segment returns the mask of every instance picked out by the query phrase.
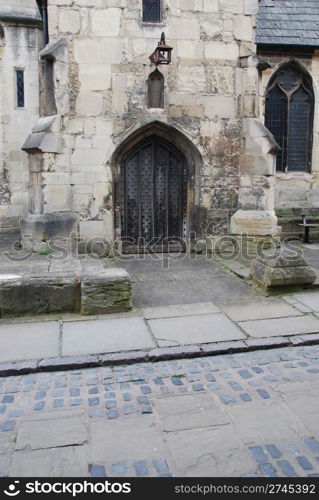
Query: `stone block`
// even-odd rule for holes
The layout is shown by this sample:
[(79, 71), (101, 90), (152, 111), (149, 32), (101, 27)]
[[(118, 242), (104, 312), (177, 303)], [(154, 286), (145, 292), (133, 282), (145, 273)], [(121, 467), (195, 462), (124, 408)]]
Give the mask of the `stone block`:
[(108, 90), (111, 85), (111, 69), (110, 65), (103, 64), (99, 65), (93, 64), (81, 64), (79, 67), (79, 76), (81, 87), (81, 92), (91, 91)]
[(274, 211), (270, 210), (239, 210), (231, 217), (231, 233), (234, 234), (258, 235), (262, 236), (266, 235), (277, 236), (278, 233), (277, 218)]
[(219, 2), (222, 9), (227, 12), (236, 13), (242, 13), (244, 8), (243, 2), (245, 1), (243, 0), (220, 0), (220, 2)]
[(131, 281), (127, 272), (122, 269), (117, 268), (115, 269), (109, 269), (92, 273), (83, 273), (81, 281), (81, 313), (84, 315), (110, 313), (122, 311), (127, 311), (132, 309), (132, 290)]
[[(155, 344), (142, 318), (137, 316), (129, 315), (129, 318), (122, 314), (120, 318), (115, 316), (104, 319), (88, 319), (85, 321), (69, 321), (64, 323), (63, 328), (62, 351), (62, 356), (85, 356), (89, 353), (100, 355), (102, 353), (108, 354), (115, 353), (121, 353), (127, 351), (142, 350), (154, 348)], [(103, 295), (102, 300), (105, 303)]]
[(257, 320), (246, 321), (237, 323), (244, 330), (249, 337), (256, 338), (260, 338), (284, 336), (303, 335), (313, 333), (317, 333), (319, 330), (319, 319), (311, 315), (303, 316)]
[(78, 233), (78, 216), (70, 212), (57, 212), (55, 213), (50, 213), (39, 215), (31, 214), (26, 218), (20, 220), (20, 228), (22, 241), (25, 248), (34, 250), (41, 246), (42, 244), (51, 240), (59, 239), (60, 240), (64, 238), (69, 239), (71, 233)]
[(232, 95), (235, 93), (235, 69), (231, 67), (219, 66), (214, 65), (210, 67), (209, 73), (211, 89), (211, 92), (215, 94)]
[(1, 317), (44, 314), (50, 314), (60, 312), (74, 312), (79, 310), (80, 302), (80, 289), (79, 278), (73, 274), (67, 273), (59, 274), (55, 273), (49, 274), (50, 273), (35, 277), (17, 277), (14, 279), (0, 279), (0, 311)]
[(103, 60), (103, 50), (102, 45), (100, 40), (88, 39), (78, 39), (74, 41), (74, 53), (75, 61), (80, 64), (82, 63), (91, 64), (101, 64)]
[(103, 38), (100, 44), (102, 47), (102, 61), (106, 64), (117, 64), (123, 62), (124, 58), (123, 47), (123, 41), (119, 38)]
[(149, 353), (149, 358), (151, 361), (164, 360), (191, 357), (189, 358), (197, 357), (202, 355), (201, 349), (195, 345), (189, 346), (172, 347), (152, 349)]
[(86, 240), (88, 240), (94, 238), (99, 238), (103, 237), (105, 232), (104, 229), (105, 225), (104, 221), (80, 221), (80, 237)]
[(172, 432), (190, 429), (194, 430), (203, 428), (226, 425), (230, 423), (227, 414), (223, 412), (215, 401), (211, 397), (210, 393), (204, 393), (200, 394), (185, 394), (155, 399), (155, 407), (158, 414), (161, 427), (164, 432)]
[(239, 15), (234, 17), (234, 35), (237, 40), (244, 41), (252, 41), (252, 40), (254, 33), (254, 29), (253, 31), (251, 16), (245, 16)]
[(178, 92), (188, 93), (193, 94), (197, 92), (200, 93), (207, 93), (207, 83), (206, 76), (205, 67), (201, 65), (194, 65), (190, 66), (186, 65), (181, 65), (177, 74), (176, 86)]
[(177, 53), (178, 57), (185, 59), (193, 60), (197, 59), (202, 59), (203, 57), (203, 42), (201, 41), (196, 41), (198, 42), (187, 40), (182, 40), (177, 42)]
[(101, 114), (103, 110), (103, 97), (102, 93), (94, 92), (84, 92), (79, 94), (76, 103), (76, 111), (79, 116), (97, 116)]
[(67, 370), (74, 369), (95, 367), (99, 365), (99, 361), (98, 356), (73, 356), (63, 357), (44, 359), (37, 364), (38, 371), (48, 371)]
[(249, 15), (256, 15), (258, 12), (258, 0), (244, 0), (244, 14)]
[(74, 34), (79, 32), (80, 26), (80, 16), (78, 11), (73, 9), (61, 9), (61, 11), (59, 17), (59, 29), (61, 33), (70, 33)]
[(206, 59), (213, 60), (218, 60), (222, 64), (233, 62), (237, 60), (239, 55), (239, 49), (238, 44), (234, 43), (227, 43), (211, 41), (207, 41), (204, 45), (204, 54)]
[(232, 342), (221, 342), (209, 344), (205, 344), (201, 347), (203, 354), (208, 355), (213, 355), (231, 353), (244, 352), (248, 349), (247, 348), (246, 344), (242, 341), (236, 341)]
[(267, 254), (263, 256), (258, 256), (257, 259), (252, 262), (250, 269), (250, 277), (264, 288), (280, 287), (302, 285), (312, 284), (316, 279), (316, 273), (306, 262), (300, 255), (292, 256), (290, 252), (286, 252), (283, 250), (280, 255), (274, 258), (267, 258)]
[(127, 352), (127, 351), (122, 353), (106, 354), (100, 356), (100, 361), (103, 366), (108, 366), (126, 364), (130, 364), (144, 362), (148, 360), (148, 355), (147, 351), (137, 351)]
[(199, 97), (199, 103), (204, 105), (205, 109), (205, 115), (210, 119), (215, 119), (216, 117), (223, 118), (235, 118), (236, 114), (236, 105), (235, 98), (231, 96), (211, 95), (213, 96), (205, 96)]
[(50, 178), (47, 179), (48, 184), (43, 188), (43, 196), (46, 207), (50, 212), (61, 210), (68, 210), (70, 204), (71, 188), (69, 184), (63, 185), (49, 185)]
[[(70, 446), (74, 445), (78, 446), (85, 443), (88, 439), (87, 432), (83, 419), (79, 418), (79, 414), (68, 418), (56, 418), (41, 420), (27, 420), (21, 423), (19, 430), (15, 450), (31, 450), (46, 449)], [(50, 432), (47, 431), (49, 427)]]
[(92, 33), (94, 33), (94, 36), (103, 37), (116, 37), (120, 34), (121, 9), (117, 8), (109, 8), (105, 9), (92, 9), (91, 18), (91, 25)]
[(196, 19), (192, 18), (188, 18), (179, 16), (180, 17), (172, 17), (170, 21), (170, 39), (172, 40), (176, 39), (183, 40), (200, 40), (200, 24)]
[(87, 451), (85, 445), (81, 446), (70, 446), (47, 449), (33, 450), (15, 452), (12, 461), (10, 468), (10, 475), (13, 477), (64, 477), (68, 478), (73, 477), (86, 477), (88, 472), (87, 455)]

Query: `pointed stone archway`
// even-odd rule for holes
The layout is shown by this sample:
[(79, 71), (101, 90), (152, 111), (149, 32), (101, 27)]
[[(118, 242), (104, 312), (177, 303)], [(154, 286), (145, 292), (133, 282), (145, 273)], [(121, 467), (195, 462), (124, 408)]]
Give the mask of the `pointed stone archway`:
[(113, 178), (115, 239), (123, 241), (122, 248), (124, 252), (136, 253), (145, 252), (146, 248), (158, 252), (177, 251), (186, 250), (187, 240), (194, 229), (194, 221), (196, 209), (199, 205), (199, 173), (202, 160), (198, 150), (186, 136), (174, 128), (159, 122), (153, 122), (131, 134), (117, 149), (113, 157)]

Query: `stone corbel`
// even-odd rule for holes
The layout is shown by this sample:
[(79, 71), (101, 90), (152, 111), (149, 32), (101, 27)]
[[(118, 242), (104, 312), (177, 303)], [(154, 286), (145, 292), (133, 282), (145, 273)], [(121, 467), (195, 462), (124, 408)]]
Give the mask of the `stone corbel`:
[(22, 150), (28, 153), (58, 153), (56, 154), (62, 153), (62, 134), (60, 133), (61, 125), (61, 118), (58, 114), (53, 116), (43, 117), (38, 120), (37, 124), (33, 127), (32, 132), (27, 138), (22, 147)]
[(276, 154), (280, 151), (280, 147), (271, 133), (260, 120), (252, 118), (245, 118), (243, 121), (243, 132), (245, 143), (245, 154), (242, 159), (241, 164), (241, 174), (275, 176)]
[(45, 59), (52, 58), (56, 61), (62, 62), (63, 63), (67, 63), (67, 42), (66, 38), (62, 37), (59, 38), (59, 39), (54, 42), (47, 44), (43, 50), (39, 52), (39, 57), (41, 61), (44, 61)]

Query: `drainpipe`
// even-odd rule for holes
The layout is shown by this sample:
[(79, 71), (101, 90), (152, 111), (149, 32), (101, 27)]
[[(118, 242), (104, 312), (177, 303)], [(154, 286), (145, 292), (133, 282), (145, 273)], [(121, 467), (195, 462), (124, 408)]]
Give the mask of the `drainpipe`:
[(48, 21), (48, 17), (47, 0), (37, 0), (38, 5), (42, 19), (42, 25), (44, 40), (44, 45), (47, 45), (49, 41)]

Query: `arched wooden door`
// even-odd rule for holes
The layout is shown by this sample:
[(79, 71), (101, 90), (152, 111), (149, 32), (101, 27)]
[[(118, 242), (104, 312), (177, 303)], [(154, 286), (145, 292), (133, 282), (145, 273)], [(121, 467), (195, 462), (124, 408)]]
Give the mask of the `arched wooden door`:
[(121, 216), (123, 251), (129, 253), (152, 251), (160, 252), (179, 251), (185, 248), (184, 242), (186, 235), (187, 163), (185, 157), (173, 146), (161, 138), (154, 136), (140, 143), (124, 157), (121, 173)]

